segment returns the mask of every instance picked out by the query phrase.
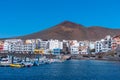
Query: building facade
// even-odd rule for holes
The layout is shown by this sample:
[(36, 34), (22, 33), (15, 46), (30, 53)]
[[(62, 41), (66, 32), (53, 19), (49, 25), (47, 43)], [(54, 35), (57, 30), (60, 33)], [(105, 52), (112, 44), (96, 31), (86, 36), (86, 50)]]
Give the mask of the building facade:
[(99, 40), (101, 41), (96, 41), (95, 44), (95, 52), (98, 53), (111, 51), (112, 47), (112, 37), (108, 35), (109, 36), (107, 36), (103, 39)]
[(113, 37), (112, 50), (115, 50), (120, 44), (120, 35), (115, 36)]

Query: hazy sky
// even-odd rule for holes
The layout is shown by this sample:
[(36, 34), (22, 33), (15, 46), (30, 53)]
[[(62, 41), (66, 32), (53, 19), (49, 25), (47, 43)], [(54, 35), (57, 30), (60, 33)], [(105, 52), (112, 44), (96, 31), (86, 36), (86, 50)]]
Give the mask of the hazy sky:
[(0, 38), (7, 37), (9, 37), (23, 35), (46, 29), (59, 23), (65, 20), (67, 20), (72, 21), (77, 23), (82, 24), (88, 27), (88, 26), (92, 26), (94, 25), (107, 27), (112, 28), (120, 28), (120, 0), (0, 0)]

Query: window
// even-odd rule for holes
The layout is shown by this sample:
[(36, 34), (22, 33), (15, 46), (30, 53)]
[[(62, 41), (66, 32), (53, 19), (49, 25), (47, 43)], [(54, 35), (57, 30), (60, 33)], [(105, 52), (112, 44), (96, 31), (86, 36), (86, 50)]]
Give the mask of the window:
[(120, 58), (120, 55), (119, 56)]

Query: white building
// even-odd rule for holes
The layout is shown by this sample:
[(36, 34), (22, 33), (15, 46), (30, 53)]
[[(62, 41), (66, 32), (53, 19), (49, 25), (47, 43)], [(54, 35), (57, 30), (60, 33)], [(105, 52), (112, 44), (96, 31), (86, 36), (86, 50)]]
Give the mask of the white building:
[(90, 42), (89, 45), (90, 50), (95, 49), (95, 42)]
[(49, 44), (49, 49), (51, 49), (51, 50), (59, 48), (59, 49), (63, 49), (63, 42), (62, 42), (58, 40), (48, 40)]
[(79, 54), (79, 45), (78, 41), (74, 40), (70, 41), (69, 40), (70, 48), (70, 53), (73, 54)]
[(4, 45), (3, 50), (9, 52), (14, 52), (15, 51), (14, 47), (15, 49), (15, 45), (16, 45), (20, 44), (18, 45), (23, 44), (23, 41), (20, 39), (9, 39), (4, 41)]
[(109, 36), (107, 36), (103, 39), (99, 40), (101, 41), (96, 41), (95, 44), (95, 51), (96, 53), (103, 52), (107, 52), (111, 50), (112, 43), (112, 39), (111, 36), (107, 35)]
[(89, 48), (89, 41), (80, 41), (79, 44), (79, 53), (82, 54), (89, 54), (88, 50)]
[(21, 53), (33, 53), (33, 52), (35, 48), (35, 40), (26, 40), (24, 41), (20, 39), (11, 39), (9, 40), (5, 40), (4, 45), (4, 51), (10, 52)]
[(20, 44), (16, 45), (15, 46), (15, 52), (22, 53), (33, 53), (36, 46), (35, 41), (34, 39), (29, 39), (31, 40), (25, 40), (23, 43), (23, 44), (18, 45)]
[(39, 44), (39, 48), (42, 49), (48, 49), (49, 48), (49, 44), (48, 41), (40, 41)]
[(91, 54), (95, 54), (95, 42), (91, 41), (90, 41), (89, 45), (89, 49)]
[(21, 45), (15, 45), (15, 46), (14, 50), (15, 49), (14, 51), (17, 53), (33, 53), (35, 48), (35, 45), (31, 44), (23, 44)]

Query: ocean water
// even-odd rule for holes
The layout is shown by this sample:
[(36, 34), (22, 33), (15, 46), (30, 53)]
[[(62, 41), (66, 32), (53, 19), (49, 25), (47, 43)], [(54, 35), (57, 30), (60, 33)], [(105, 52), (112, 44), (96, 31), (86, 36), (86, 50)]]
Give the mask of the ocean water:
[(120, 80), (120, 62), (105, 61), (91, 60), (69, 60), (71, 61), (62, 62), (64, 63), (59, 63), (45, 64), (38, 67), (22, 68), (16, 68), (4, 67), (0, 67), (0, 80)]

